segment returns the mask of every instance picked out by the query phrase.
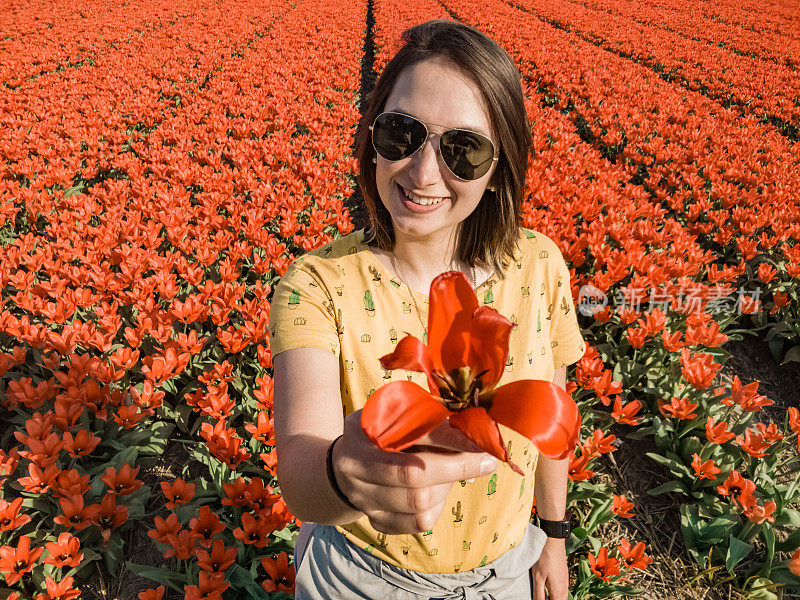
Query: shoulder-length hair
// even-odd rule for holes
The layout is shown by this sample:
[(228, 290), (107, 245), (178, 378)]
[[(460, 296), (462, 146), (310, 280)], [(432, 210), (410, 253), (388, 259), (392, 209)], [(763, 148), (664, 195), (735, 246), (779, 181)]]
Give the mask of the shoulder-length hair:
[(358, 180), (369, 220), (364, 241), (390, 251), (394, 245), (394, 233), (390, 214), (379, 198), (376, 182), (375, 150), (372, 144), (369, 127), (383, 110), (396, 81), (406, 68), (427, 60), (444, 60), (473, 81), (480, 91), (488, 111), (492, 127), (500, 141), (500, 155), (493, 177), (495, 192), (486, 190), (477, 207), (459, 226), (456, 241), (456, 257), (472, 266), (480, 263), (492, 266), (499, 277), (504, 279), (504, 270), (514, 258), (518, 239), (528, 157), (532, 143), (521, 83), (520, 71), (506, 52), (494, 41), (474, 28), (454, 21), (432, 20), (406, 30), (402, 35), (404, 45), (387, 64), (367, 99), (367, 106), (356, 133), (356, 157), (359, 164)]

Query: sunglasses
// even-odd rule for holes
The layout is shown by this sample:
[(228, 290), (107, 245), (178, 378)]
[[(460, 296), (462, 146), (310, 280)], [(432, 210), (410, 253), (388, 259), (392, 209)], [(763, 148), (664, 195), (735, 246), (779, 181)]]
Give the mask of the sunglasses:
[[(484, 176), (499, 157), (494, 156), (495, 149), (491, 140), (480, 134), (465, 129), (452, 129), (442, 132), (439, 141), (439, 152), (448, 169), (458, 178), (464, 180), (474, 180)], [(404, 114), (392, 112), (384, 112), (377, 116), (374, 122), (370, 127), (373, 145), (377, 153), (386, 160), (397, 161), (411, 156), (424, 145), (430, 135), (426, 125), (418, 119)]]

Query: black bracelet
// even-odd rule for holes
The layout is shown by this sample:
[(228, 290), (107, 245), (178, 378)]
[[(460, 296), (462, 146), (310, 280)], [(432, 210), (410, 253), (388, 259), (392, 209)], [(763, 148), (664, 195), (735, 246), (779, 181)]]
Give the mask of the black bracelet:
[(332, 488), (340, 500), (349, 507), (354, 510), (359, 510), (347, 497), (343, 492), (337, 483), (332, 463), (332, 454), (335, 443), (343, 436), (339, 435), (329, 446), (326, 455), (326, 466), (328, 479)]

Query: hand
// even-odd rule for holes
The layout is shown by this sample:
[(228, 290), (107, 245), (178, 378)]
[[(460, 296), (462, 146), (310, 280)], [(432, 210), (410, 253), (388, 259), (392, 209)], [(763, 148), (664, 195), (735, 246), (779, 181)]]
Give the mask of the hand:
[(386, 534), (416, 533), (432, 529), (440, 516), (453, 483), (490, 474), (497, 468), (497, 460), (484, 452), (461, 432), (445, 422), (419, 440), (418, 444), (403, 452), (385, 452), (377, 448), (365, 435), (360, 424), (361, 410), (349, 414), (344, 421), (343, 436), (335, 446), (332, 455), (332, 466), (338, 484), (350, 501), (367, 516), (373, 528)]
[(565, 546), (565, 541), (557, 538), (548, 538), (537, 562), (531, 567), (533, 587), (532, 600), (546, 600), (545, 589), (547, 589), (549, 600), (566, 600), (568, 596), (568, 586), (569, 580)]

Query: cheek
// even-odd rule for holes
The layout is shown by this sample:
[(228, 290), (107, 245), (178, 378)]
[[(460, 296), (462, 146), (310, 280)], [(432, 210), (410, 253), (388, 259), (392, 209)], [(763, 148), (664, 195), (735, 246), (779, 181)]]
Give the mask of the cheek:
[(471, 212), (477, 208), (481, 201), (484, 193), (484, 189), (483, 186), (476, 187), (471, 185), (470, 187), (458, 190), (456, 190), (458, 197), (461, 201), (461, 205), (465, 211)]
[(394, 181), (396, 177), (402, 170), (402, 161), (391, 163), (386, 163), (382, 166), (380, 157), (376, 166), (375, 179), (377, 188), (382, 200), (386, 203), (390, 199), (390, 195), (395, 185)]

